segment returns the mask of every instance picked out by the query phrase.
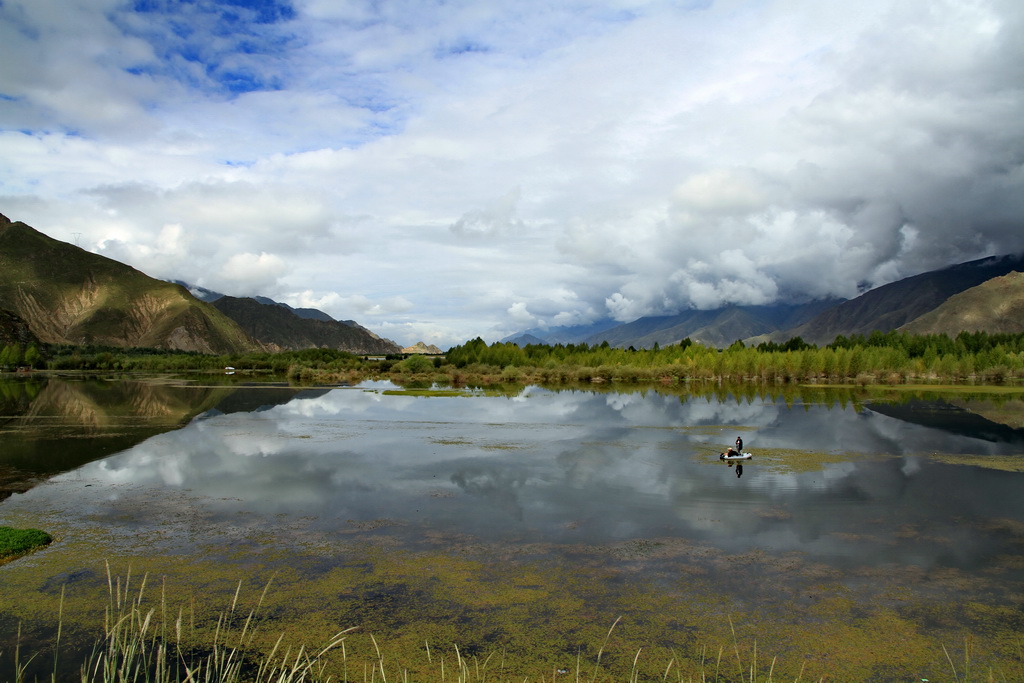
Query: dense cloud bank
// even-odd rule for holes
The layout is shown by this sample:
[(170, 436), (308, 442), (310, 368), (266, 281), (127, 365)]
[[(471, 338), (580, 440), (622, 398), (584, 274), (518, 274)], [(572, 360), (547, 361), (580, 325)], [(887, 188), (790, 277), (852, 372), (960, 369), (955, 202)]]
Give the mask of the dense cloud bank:
[(0, 210), (56, 237), (123, 261), (156, 276), (181, 279), (236, 295), (263, 294), (299, 306), (316, 306), (406, 344), (419, 340), (446, 346), (480, 334), (491, 340), (525, 327), (580, 324), (611, 316), (621, 321), (687, 309), (843, 296), (920, 272), (990, 254), (1024, 251), (1024, 24), (1024, 4), (1010, 0), (823, 3), (810, 1), (555, 3), (333, 3), (311, 0), (254, 3), (6, 0), (0, 7), (0, 91)]

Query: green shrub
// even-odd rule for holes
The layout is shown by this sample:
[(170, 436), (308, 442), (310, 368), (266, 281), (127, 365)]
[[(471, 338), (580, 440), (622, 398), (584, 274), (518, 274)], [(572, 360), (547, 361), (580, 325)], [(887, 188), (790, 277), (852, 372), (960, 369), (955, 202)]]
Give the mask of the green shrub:
[(414, 354), (409, 357), (398, 364), (398, 367), (402, 372), (416, 374), (421, 373), (432, 372), (435, 367), (432, 360), (422, 355)]

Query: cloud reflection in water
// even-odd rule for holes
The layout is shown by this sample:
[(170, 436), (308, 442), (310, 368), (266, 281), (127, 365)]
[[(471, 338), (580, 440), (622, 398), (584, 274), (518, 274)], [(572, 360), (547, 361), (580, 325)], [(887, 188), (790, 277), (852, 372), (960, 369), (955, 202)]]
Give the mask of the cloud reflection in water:
[[(57, 478), (58, 482), (90, 481), (104, 486), (110, 500), (170, 489), (188, 491), (191, 505), (199, 505), (210, 521), (233, 519), (242, 509), (266, 525), (299, 520), (322, 533), (339, 533), (350, 525), (384, 518), (401, 521), (410, 538), (427, 531), (474, 535), (488, 541), (611, 544), (637, 538), (679, 538), (736, 553), (759, 548), (774, 553), (799, 551), (816, 560), (848, 566), (886, 564), (980, 566), (1012, 542), (989, 528), (990, 519), (1024, 520), (1024, 503), (1018, 495), (1022, 474), (938, 463), (924, 453), (1013, 454), (1018, 445), (955, 434), (851, 406), (788, 404), (766, 398), (739, 402), (649, 393), (611, 394), (529, 389), (515, 397), (412, 397), (355, 389), (339, 389), (256, 411), (205, 415), (185, 428), (156, 436), (133, 448)], [(849, 454), (810, 472), (759, 466), (757, 450), (777, 452)], [(717, 453), (739, 433), (755, 454), (741, 477), (717, 460)], [(114, 518), (116, 510), (93, 498), (78, 502), (59, 486), (36, 489), (29, 496), (64, 496), (61, 506), (89, 505), (92, 515)], [(136, 520), (138, 525), (160, 525), (161, 518)]]

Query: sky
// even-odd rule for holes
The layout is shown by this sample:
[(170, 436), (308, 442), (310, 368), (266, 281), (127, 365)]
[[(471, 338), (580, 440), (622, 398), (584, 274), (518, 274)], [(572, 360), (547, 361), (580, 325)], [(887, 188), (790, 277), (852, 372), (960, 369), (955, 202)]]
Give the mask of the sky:
[(154, 277), (180, 280), (235, 296), (260, 295), (350, 319), (404, 346), (420, 341), (446, 348), (479, 336), (489, 343), (521, 330), (672, 314), (733, 304), (797, 303), (827, 297), (845, 297), (915, 274), (986, 255), (1024, 252), (1024, 3), (1017, 0), (605, 0), (0, 0), (0, 212), (54, 237), (133, 266)]

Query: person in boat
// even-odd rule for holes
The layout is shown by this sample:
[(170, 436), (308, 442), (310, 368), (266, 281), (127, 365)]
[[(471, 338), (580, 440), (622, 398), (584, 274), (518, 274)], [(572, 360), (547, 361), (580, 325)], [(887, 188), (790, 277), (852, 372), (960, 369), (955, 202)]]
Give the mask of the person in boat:
[(733, 446), (728, 447), (726, 451), (720, 454), (720, 458), (723, 458), (737, 456), (742, 454), (742, 445), (743, 447), (742, 437), (738, 436), (735, 443), (735, 448), (731, 447)]

